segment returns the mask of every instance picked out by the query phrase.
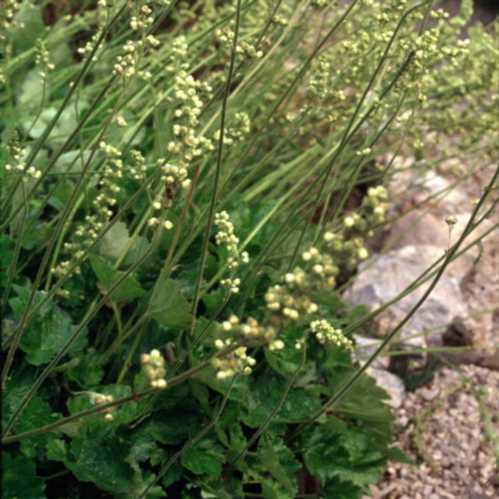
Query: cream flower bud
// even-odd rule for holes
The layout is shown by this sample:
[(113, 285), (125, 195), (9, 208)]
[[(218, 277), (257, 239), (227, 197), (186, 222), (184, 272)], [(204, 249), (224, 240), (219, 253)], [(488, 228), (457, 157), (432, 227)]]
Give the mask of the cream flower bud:
[(347, 216), (346, 218), (345, 216), (344, 223), (345, 227), (350, 228), (354, 226), (355, 225), (355, 221), (353, 217), (349, 216)]

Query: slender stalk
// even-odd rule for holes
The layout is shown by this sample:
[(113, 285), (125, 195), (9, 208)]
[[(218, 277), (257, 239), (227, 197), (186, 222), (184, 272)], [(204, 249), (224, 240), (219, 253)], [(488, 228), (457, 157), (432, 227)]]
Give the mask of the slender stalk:
[(201, 260), (199, 266), (192, 307), (192, 318), (190, 330), (190, 335), (192, 335), (195, 327), (197, 311), (202, 280), (204, 275), (204, 271), (208, 254), (208, 245), (213, 225), (216, 205), (218, 200), (220, 175), (221, 170), (227, 106), (230, 93), (235, 62), (239, 31), (240, 22), (241, 0), (236, 0), (236, 11), (234, 35), (228, 73), (222, 107), (216, 164), (213, 188), (208, 214), (208, 219), (205, 231), (202, 250)]

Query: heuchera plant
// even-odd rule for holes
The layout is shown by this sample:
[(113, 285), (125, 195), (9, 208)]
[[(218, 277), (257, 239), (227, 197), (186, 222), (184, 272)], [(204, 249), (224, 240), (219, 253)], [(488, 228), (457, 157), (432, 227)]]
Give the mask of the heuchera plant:
[[(349, 2), (241, 0), (234, 2), (178, 2), (174, 0), (89, 0), (77, 2), (5, 0), (0, 11), (0, 228), (0, 291), (2, 299), (2, 491), (8, 498), (251, 498), (281, 499), (298, 497), (359, 498), (377, 481), (388, 459), (405, 459), (392, 445), (393, 418), (385, 394), (354, 360), (353, 332), (373, 318), (362, 307), (351, 309), (342, 302), (341, 290), (369, 254), (368, 239), (387, 222), (388, 196), (383, 185), (394, 169), (376, 164), (376, 156), (409, 147), (424, 157), (424, 133), (466, 132), (467, 151), (479, 144), (490, 156), (498, 150), (491, 126), (499, 109), (481, 100), (499, 81), (497, 47), (491, 34), (477, 28), (466, 41), (458, 39), (462, 27), (471, 16), (471, 1), (464, 1), (460, 15), (452, 19), (429, 2), (354, 0)], [(463, 77), (463, 68), (472, 65), (473, 78)], [(472, 112), (480, 105), (480, 121)]]

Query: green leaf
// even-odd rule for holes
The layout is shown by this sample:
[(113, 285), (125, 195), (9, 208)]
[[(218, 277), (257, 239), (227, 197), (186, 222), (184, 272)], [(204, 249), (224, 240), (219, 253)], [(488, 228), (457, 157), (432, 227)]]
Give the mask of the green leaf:
[(101, 489), (114, 493), (126, 493), (132, 486), (133, 471), (126, 460), (130, 452), (130, 444), (120, 437), (112, 432), (112, 427), (104, 425), (98, 426), (89, 424), (85, 427), (81, 437), (74, 439), (71, 443), (70, 454), (65, 463), (79, 481), (91, 482)]
[[(56, 146), (65, 140), (78, 123), (78, 116), (73, 106), (68, 106), (62, 113), (56, 123), (47, 139), (47, 143)], [(57, 115), (57, 111), (56, 107), (48, 107), (43, 110), (33, 127), (33, 119), (30, 113), (23, 121), (23, 125), (26, 131), (30, 130), (30, 136), (36, 139), (40, 138), (47, 127)]]
[(399, 448), (397, 447), (390, 447), (387, 452), (387, 460), (400, 463), (411, 465), (416, 465), (415, 461)]
[(47, 452), (47, 458), (50, 460), (63, 462), (66, 458), (67, 454), (66, 444), (63, 439), (53, 438), (48, 441), (46, 448)]
[(0, 289), (4, 288), (7, 284), (8, 272), (8, 268), (12, 263), (14, 259), (14, 242), (10, 238), (5, 235), (0, 235)]
[(303, 337), (303, 330), (295, 326), (287, 327), (281, 331), (279, 336), (281, 340), (283, 340), (287, 347), (281, 350), (272, 351), (267, 348), (264, 350), (266, 359), (271, 367), (277, 372), (286, 376), (295, 373), (302, 363), (302, 351), (294, 348), (295, 343)]
[(98, 245), (97, 251), (102, 256), (115, 259), (119, 258), (128, 246), (131, 240), (127, 226), (124, 222), (116, 222), (102, 238)]
[[(49, 404), (37, 393), (30, 401), (14, 426), (14, 432), (19, 433), (32, 430), (49, 423), (53, 422), (56, 418)], [(6, 390), (2, 398), (2, 423), (5, 424), (11, 417), (17, 409), (21, 401), (27, 394), (34, 380), (34, 375), (28, 374), (21, 376), (17, 374), (9, 381)], [(21, 440), (21, 450), (23, 454), (31, 458), (36, 457), (39, 451), (43, 450), (49, 437), (48, 433)]]
[(383, 472), (387, 458), (387, 446), (380, 442), (378, 436), (370, 432), (367, 427), (352, 426), (338, 419), (331, 418), (324, 424), (318, 425), (304, 433), (302, 442), (304, 447), (304, 460), (309, 472), (320, 478), (323, 484), (330, 480), (337, 480), (341, 482), (350, 483), (363, 491), (370, 484), (375, 483)]
[[(335, 409), (336, 412), (364, 422), (369, 425), (371, 433), (376, 434), (384, 445), (390, 442), (391, 436), (391, 429), (393, 422), (393, 416), (391, 408), (385, 401), (388, 400), (388, 393), (377, 385), (374, 379), (364, 373), (358, 378), (356, 382), (346, 394)], [(351, 367), (347, 369), (335, 369), (336, 373), (331, 373), (329, 377), (329, 385), (332, 393), (339, 389), (356, 371)]]
[(229, 400), (237, 402), (243, 406), (248, 407), (250, 382), (251, 382), (249, 377), (244, 377), (240, 376), (229, 382), (218, 380), (215, 374), (215, 369), (210, 366), (196, 374), (195, 378), (204, 383), (212, 389), (223, 395), (228, 395)]
[(84, 355), (80, 355), (78, 358), (79, 362), (77, 366), (71, 368), (66, 371), (66, 375), (68, 379), (76, 383), (81, 387), (87, 389), (92, 388), (99, 385), (104, 375), (104, 370), (100, 363), (101, 355), (96, 352), (94, 348), (89, 348)]
[(45, 488), (44, 480), (36, 476), (36, 467), (35, 462), (30, 460), (19, 454), (13, 455), (2, 451), (2, 497), (13, 499), (40, 499), (46, 497), (44, 492)]
[(164, 476), (162, 480), (162, 485), (166, 488), (168, 487), (180, 479), (182, 475), (183, 471), (180, 465), (176, 463), (171, 466), (170, 467)]
[(376, 465), (369, 465), (356, 467), (353, 469), (347, 465), (343, 467), (337, 466), (334, 472), (334, 477), (342, 481), (347, 483), (349, 482), (358, 487), (362, 490), (366, 490), (368, 485), (376, 483), (381, 476), (385, 468), (385, 461), (381, 461)]
[(329, 290), (323, 291), (313, 292), (310, 297), (312, 301), (318, 304), (324, 305), (326, 306), (336, 313), (341, 310), (345, 309), (345, 304), (339, 295), (334, 291)]
[(225, 294), (226, 294), (222, 288), (217, 289), (217, 290), (207, 293), (203, 296), (202, 300), (206, 308), (207, 313), (209, 316), (213, 316), (219, 311), (222, 306), (224, 302)]
[[(47, 363), (59, 352), (73, 334), (77, 327), (73, 325), (69, 314), (54, 304), (52, 300), (48, 300), (37, 312), (31, 320), (21, 340), (20, 347), (26, 354), (26, 360), (30, 363), (37, 366)], [(8, 302), (19, 320), (27, 306), (31, 291), (29, 287), (12, 286), (18, 295)], [(71, 346), (70, 353), (75, 353), (82, 350), (86, 345), (86, 328), (80, 332), (79, 339)], [(39, 304), (46, 296), (46, 292), (36, 291), (33, 304)]]
[(136, 471), (140, 471), (139, 463), (148, 461), (154, 453), (158, 452), (159, 448), (156, 443), (152, 440), (150, 438), (145, 432), (141, 432), (137, 439), (133, 443), (129, 456), (127, 457), (127, 461)]
[(288, 494), (288, 497), (294, 497), (298, 491), (295, 474), (301, 467), (300, 463), (296, 460), (292, 451), (284, 445), (283, 440), (277, 437), (264, 436), (260, 439), (260, 443), (258, 449), (258, 457), (261, 470), (270, 473), (272, 476)]
[(212, 441), (207, 439), (200, 442), (193, 447), (186, 450), (182, 455), (181, 462), (183, 466), (195, 474), (200, 475), (207, 475), (213, 477), (218, 477), (221, 473), (223, 464), (225, 460), (224, 454), (219, 446)]
[(264, 478), (265, 479), (261, 479), (262, 494), (265, 499), (288, 499), (295, 496), (290, 496), (289, 491), (285, 488), (280, 483), (273, 480)]
[(60, 181), (52, 192), (52, 195), (49, 199), (49, 204), (57, 210), (61, 211), (65, 208), (68, 203), (70, 198), (74, 191), (75, 185), (72, 181), (67, 179)]
[[(151, 244), (147, 238), (143, 236), (136, 236), (134, 241), (131, 246), (126, 256), (123, 261), (123, 266), (130, 266), (142, 260), (151, 247)], [(142, 268), (149, 264), (150, 261), (154, 261), (149, 257), (141, 261)]]
[[(237, 421), (230, 426), (228, 434), (229, 434), (229, 456), (233, 458), (237, 456), (243, 451), (247, 444), (247, 440), (245, 436), (241, 425)], [(238, 464), (241, 465), (241, 463)]]
[[(148, 433), (141, 428), (131, 437), (133, 444), (126, 460), (130, 464), (134, 471), (133, 487), (128, 493), (127, 498), (140, 497), (150, 484), (155, 481), (156, 475), (142, 470), (140, 463), (150, 462), (153, 467), (156, 464), (165, 462), (166, 457), (166, 453), (156, 445), (156, 444), (150, 437)], [(156, 485), (148, 489), (146, 498), (159, 497), (165, 497), (166, 495), (161, 486)]]
[(191, 322), (191, 307), (189, 303), (180, 292), (177, 283), (171, 279), (165, 279), (159, 278), (155, 286), (150, 301), (150, 315), (162, 326), (172, 328), (183, 329), (188, 328)]
[(16, 330), (17, 322), (11, 319), (4, 319), (0, 325), (2, 333), (1, 339), (2, 343), (2, 351), (8, 346), (10, 340), (13, 336)]
[[(130, 401), (113, 410), (113, 421), (104, 423), (108, 426), (114, 426), (122, 424), (126, 424), (141, 416), (141, 407), (140, 402)], [(67, 402), (67, 406), (71, 414), (73, 414), (95, 407), (90, 398), (89, 394), (85, 392), (83, 394), (70, 398)], [(127, 385), (105, 385), (98, 388), (98, 393), (106, 395), (112, 395), (114, 400), (118, 400), (122, 398), (129, 397), (132, 393), (131, 388)], [(102, 414), (97, 413), (90, 417), (97, 422), (103, 422)]]
[[(180, 410), (172, 414), (158, 413), (148, 425), (148, 431), (152, 438), (165, 445), (172, 445), (179, 444), (194, 435), (200, 430), (201, 426), (200, 417), (195, 414), (185, 412)], [(180, 420), (183, 424), (178, 424)]]
[[(116, 270), (102, 258), (95, 256), (91, 256), (90, 259), (91, 266), (95, 273), (104, 292), (107, 293), (118, 280), (122, 278), (124, 272)], [(129, 302), (144, 295), (145, 291), (140, 285), (136, 278), (129, 274), (110, 295), (112, 300), (116, 302)]]
[[(119, 406), (113, 412), (113, 425), (127, 424), (133, 421), (142, 415), (142, 408), (145, 403), (142, 399), (138, 401), (130, 401)], [(99, 388), (99, 392), (108, 395), (112, 395), (114, 400), (117, 400), (128, 397), (133, 394), (130, 386), (114, 384), (112, 385), (104, 385)]]
[(37, 6), (30, 2), (23, 2), (19, 12), (16, 16), (16, 26), (11, 30), (9, 30), (10, 37), (15, 46), (16, 50), (20, 52), (31, 49), (35, 44), (38, 39), (43, 37), (43, 33), (45, 29), (44, 23), (42, 17), (40, 6)]
[(328, 480), (323, 490), (324, 497), (330, 497), (336, 499), (359, 499), (364, 496), (362, 489), (348, 482), (342, 482), (338, 480), (334, 479), (332, 480)]
[[(248, 399), (248, 404), (243, 419), (244, 423), (251, 427), (256, 427), (262, 424), (280, 402), (288, 381), (279, 377), (272, 377), (267, 374), (259, 378), (252, 378), (252, 384)], [(321, 408), (320, 400), (310, 392), (303, 388), (294, 387), (290, 390), (282, 406), (275, 416), (273, 422), (276, 423), (298, 423), (306, 420)]]
[(91, 151), (89, 150), (82, 151), (78, 149), (65, 152), (59, 157), (53, 169), (53, 173), (80, 173), (84, 166), (91, 156)]

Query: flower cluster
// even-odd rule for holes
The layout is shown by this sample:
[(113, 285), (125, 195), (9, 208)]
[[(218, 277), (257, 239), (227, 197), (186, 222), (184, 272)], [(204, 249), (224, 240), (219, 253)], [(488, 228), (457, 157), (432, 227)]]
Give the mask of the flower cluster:
[(152, 16), (152, 11), (150, 7), (145, 5), (139, 10), (138, 15), (131, 16), (129, 24), (130, 28), (135, 32), (143, 32), (153, 24), (154, 20)]
[(129, 25), (131, 30), (139, 35), (142, 39), (134, 40), (129, 40), (123, 45), (121, 55), (117, 56), (116, 61), (113, 67), (113, 74), (127, 80), (135, 76), (137, 76), (145, 80), (150, 80), (152, 76), (150, 72), (139, 67), (144, 54), (149, 50), (155, 49), (160, 46), (160, 42), (153, 34), (148, 34), (148, 29), (154, 24), (153, 10), (147, 5), (142, 5), (139, 9), (136, 15), (131, 17)]
[[(90, 56), (102, 34), (101, 32), (96, 32), (85, 44), (77, 49), (77, 52), (81, 57)], [(101, 55), (105, 49), (102, 43), (92, 56), (92, 61), (95, 62), (99, 60)]]
[(200, 90), (204, 88), (204, 84), (197, 80), (185, 70), (182, 69), (175, 72), (172, 95), (168, 99), (174, 108), (173, 115), (173, 134), (176, 139), (169, 142), (167, 148), (169, 153), (177, 156), (180, 167), (186, 167), (188, 162), (201, 156), (204, 151), (213, 151), (214, 147), (211, 141), (196, 133), (196, 128), (199, 124), (199, 115), (201, 114), (203, 103), (199, 95)]
[[(106, 404), (110, 403), (114, 401), (114, 397), (111, 395), (107, 395), (98, 393), (90, 392), (90, 402), (96, 405)], [(105, 413), (104, 418), (107, 421), (113, 421), (114, 418), (113, 413), (115, 409), (113, 406), (104, 410)]]
[(156, 164), (161, 174), (161, 181), (168, 186), (169, 190), (178, 190), (179, 188), (186, 189), (191, 185), (191, 181), (188, 177), (188, 172), (187, 167), (183, 165), (179, 166), (168, 162), (162, 158), (158, 160)]
[(0, 12), (0, 40), (6, 39), (4, 34), (9, 30), (19, 25), (16, 21), (16, 17), (21, 7), (22, 2), (18, 0), (6, 0), (3, 2), (2, 8)]
[[(236, 54), (243, 56), (244, 59), (259, 59), (263, 57), (263, 51), (256, 48), (254, 44), (247, 40), (240, 40), (236, 48)], [(215, 36), (217, 41), (220, 45), (223, 51), (228, 55), (231, 51), (235, 34), (233, 30), (229, 28), (215, 30)]]
[[(282, 320), (290, 320), (295, 321), (299, 320), (302, 314), (308, 314), (315, 313), (318, 309), (317, 305), (303, 292), (306, 288), (305, 284), (301, 285), (291, 286), (286, 284), (284, 285), (274, 285), (265, 295), (265, 299), (268, 309), (274, 312), (275, 318), (278, 312)], [(291, 273), (286, 276), (296, 275)]]
[(222, 328), (225, 333), (230, 333), (232, 339), (236, 339), (239, 341), (243, 341), (247, 343), (258, 343), (262, 341), (269, 343), (273, 341), (277, 332), (273, 327), (260, 325), (256, 319), (250, 317), (243, 323), (241, 323), (239, 318), (235, 315), (231, 315), (228, 319), (222, 323)]
[(182, 44), (177, 40), (177, 44), (174, 48), (174, 53), (179, 52), (179, 60), (166, 69), (172, 72), (173, 86), (171, 94), (167, 99), (172, 109), (172, 139), (167, 143), (168, 156), (167, 160), (162, 158), (157, 161), (157, 167), (160, 177), (166, 185), (170, 193), (174, 194), (182, 189), (186, 189), (190, 186), (189, 167), (195, 159), (201, 157), (204, 152), (210, 152), (214, 150), (213, 143), (197, 130), (203, 102), (199, 96), (206, 87), (204, 83), (196, 80), (187, 72), (188, 64), (180, 62), (185, 55), (187, 45), (185, 39), (181, 37)]
[[(218, 351), (235, 344), (265, 344), (270, 351), (283, 349), (286, 345), (277, 335), (277, 331), (290, 322), (298, 322), (304, 318), (308, 319), (311, 330), (320, 344), (334, 344), (342, 348), (351, 349), (353, 344), (342, 332), (324, 319), (311, 320), (319, 311), (319, 307), (310, 297), (313, 292), (331, 290), (336, 284), (336, 277), (340, 272), (340, 266), (353, 266), (368, 256), (363, 237), (370, 229), (372, 225), (382, 221), (386, 208), (387, 193), (383, 186), (369, 188), (358, 212), (346, 217), (342, 227), (336, 232), (328, 231), (324, 234), (322, 251), (313, 246), (304, 251), (301, 256), (302, 265), (283, 275), (281, 283), (270, 287), (264, 296), (268, 313), (262, 325), (251, 317), (243, 324), (235, 314), (222, 323), (222, 329), (232, 335), (229, 339), (216, 339), (215, 345)], [(229, 252), (237, 254), (239, 240), (234, 233), (234, 228), (226, 212), (217, 214), (216, 223), (219, 228), (216, 238), (216, 244), (225, 246)], [(219, 378), (226, 378), (238, 372), (250, 372), (240, 357), (232, 353), (227, 357), (231, 361), (225, 364), (225, 359), (217, 358), (214, 364), (219, 370)], [(305, 339), (295, 340), (295, 347), (300, 350)], [(246, 359), (246, 348), (244, 354)]]
[(147, 168), (144, 156), (142, 154), (139, 150), (133, 149), (130, 152), (130, 162), (129, 173), (132, 179), (140, 181), (144, 179), (147, 172)]
[[(303, 252), (301, 256), (303, 261), (309, 268), (309, 275), (313, 278), (316, 283), (323, 283), (326, 287), (331, 288), (336, 285), (336, 277), (339, 272), (339, 269), (335, 262), (334, 257), (326, 252), (320, 252), (316, 247), (311, 247)], [(323, 239), (327, 241), (326, 235)]]
[(359, 262), (368, 258), (369, 254), (368, 250), (365, 246), (364, 237), (373, 235), (373, 228), (384, 221), (386, 212), (388, 207), (387, 202), (387, 191), (382, 185), (374, 187), (370, 187), (363, 199), (360, 207), (358, 213), (350, 213), (343, 218), (343, 226), (340, 230), (335, 232), (329, 231), (324, 234), (325, 245), (331, 257), (336, 262), (341, 262), (342, 266), (347, 269), (353, 269)]
[[(230, 220), (229, 214), (225, 211), (215, 214), (215, 224), (218, 228), (215, 238), (216, 244), (225, 248), (228, 255), (227, 260), (227, 266), (230, 271), (233, 272), (239, 267), (241, 263), (245, 264), (249, 262), (249, 257), (248, 253), (244, 251), (240, 253), (238, 248), (239, 242), (239, 238), (235, 235), (233, 223)], [(228, 277), (220, 281), (221, 285), (228, 289), (233, 293), (239, 293), (240, 279), (236, 277)]]
[[(234, 375), (239, 374), (249, 375), (252, 371), (252, 367), (256, 364), (256, 360), (254, 358), (247, 355), (247, 347), (243, 346), (239, 346), (222, 357), (217, 357), (212, 360), (212, 364), (217, 370), (217, 379), (222, 380), (233, 377)], [(230, 348), (233, 343), (232, 338), (227, 338), (225, 341), (220, 339), (215, 341), (215, 347), (219, 350)]]
[(119, 182), (123, 177), (124, 163), (122, 159), (122, 155), (120, 150), (113, 146), (101, 140), (99, 147), (106, 159), (98, 185), (99, 191), (94, 204), (99, 216), (103, 219), (107, 219), (112, 215), (112, 211), (107, 206), (113, 207), (117, 202), (116, 196), (120, 191)]
[(268, 309), (274, 312), (274, 320), (276, 320), (279, 313), (281, 321), (297, 321), (304, 315), (316, 314), (318, 307), (310, 298), (311, 291), (321, 289), (332, 289), (336, 283), (335, 277), (339, 271), (331, 255), (321, 252), (316, 247), (311, 247), (302, 253), (302, 260), (305, 268), (298, 266), (291, 272), (286, 273), (283, 277), (282, 284), (276, 285), (269, 289), (265, 295), (265, 299)]
[(5, 165), (5, 170), (8, 172), (14, 172), (20, 174), (26, 174), (22, 177), (26, 182), (29, 178), (34, 179), (39, 179), (42, 174), (41, 170), (32, 165), (29, 167), (25, 161), (26, 151), (16, 144), (10, 144), (10, 153), (12, 161)]
[(165, 361), (159, 350), (154, 349), (148, 354), (142, 354), (141, 358), (141, 362), (145, 376), (146, 376), (152, 388), (163, 389), (167, 387), (167, 382), (165, 378), (166, 372)]
[(349, 270), (355, 267), (359, 262), (368, 258), (369, 252), (365, 246), (363, 237), (348, 235), (347, 229), (353, 229), (356, 225), (350, 225), (350, 217), (356, 223), (364, 225), (364, 219), (355, 214), (346, 218), (347, 222), (344, 223), (345, 229), (343, 232), (325, 232), (324, 237), (325, 245), (331, 257), (337, 262), (341, 262), (342, 267)]
[[(105, 162), (102, 168), (101, 176), (98, 182), (98, 188), (99, 192), (92, 203), (92, 212), (86, 215), (83, 222), (77, 225), (72, 242), (66, 242), (63, 247), (66, 253), (70, 255), (68, 259), (61, 261), (58, 266), (52, 269), (53, 273), (60, 276), (67, 275), (73, 263), (81, 262), (87, 249), (97, 240), (100, 232), (113, 215), (113, 208), (117, 202), (117, 195), (121, 189), (119, 184), (124, 175), (124, 163), (122, 159), (121, 151), (101, 140), (99, 147), (105, 158)], [(73, 267), (72, 273), (80, 274), (80, 268), (78, 264)]]
[(386, 189), (381, 185), (369, 188), (366, 195), (363, 199), (361, 207), (365, 221), (368, 226), (373, 226), (381, 223), (384, 221), (388, 206), (387, 202), (388, 196)]
[[(247, 345), (258, 345), (262, 343), (269, 345), (269, 349), (274, 350), (279, 350), (285, 347), (281, 339), (276, 339), (276, 330), (271, 326), (263, 326), (259, 324), (257, 320), (251, 317), (242, 323), (236, 315), (231, 315), (227, 320), (222, 323), (222, 329), (225, 335), (231, 335), (227, 337), (216, 339), (214, 344), (216, 349), (220, 351), (226, 349), (230, 350), (222, 357), (217, 357), (213, 359), (212, 364), (217, 370), (217, 379), (226, 379), (237, 374), (241, 374), (248, 375), (252, 373), (252, 368), (256, 363), (255, 359), (247, 355)], [(230, 347), (240, 345), (231, 350)]]
[(151, 217), (147, 222), (148, 227), (154, 228), (160, 226), (165, 230), (169, 231), (169, 230), (173, 229), (174, 225), (170, 220), (164, 218), (162, 214), (163, 208), (167, 208), (172, 204), (170, 199), (165, 200), (163, 196), (163, 190), (161, 190), (156, 198), (156, 200), (152, 203), (152, 207), (155, 213), (155, 216)]
[(323, 100), (330, 96), (332, 89), (333, 62), (329, 58), (323, 55), (318, 57), (314, 64), (313, 71), (309, 84), (309, 89), (310, 95)]
[(317, 340), (321, 344), (332, 344), (344, 349), (353, 350), (353, 342), (343, 334), (342, 330), (333, 326), (325, 318), (320, 320), (315, 320), (310, 323), (310, 328)]
[(52, 63), (50, 61), (49, 53), (43, 41), (39, 40), (36, 47), (35, 64), (41, 67), (42, 69), (39, 74), (42, 78), (46, 78), (48, 71), (52, 71), (56, 66)]
[[(243, 112), (239, 112), (234, 115), (234, 122), (232, 126), (224, 130), (224, 134), (223, 141), (225, 145), (229, 146), (239, 141), (241, 141), (250, 133), (251, 129), (251, 122), (249, 117), (247, 113)], [(214, 134), (214, 140), (218, 140), (220, 136), (220, 130), (217, 130)]]

